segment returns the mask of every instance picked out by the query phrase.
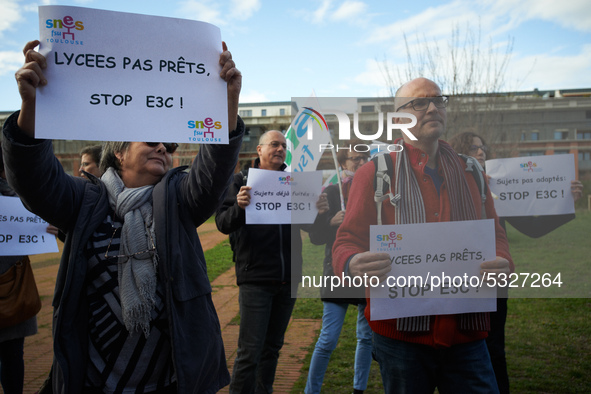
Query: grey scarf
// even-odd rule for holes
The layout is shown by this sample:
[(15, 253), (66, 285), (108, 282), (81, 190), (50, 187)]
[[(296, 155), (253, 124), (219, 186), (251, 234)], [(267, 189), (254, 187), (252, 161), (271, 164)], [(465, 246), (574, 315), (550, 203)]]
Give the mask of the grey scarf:
[(155, 248), (155, 239), (152, 209), (152, 197), (153, 185), (136, 188), (126, 188), (118, 173), (110, 167), (100, 179), (105, 183), (108, 193), (110, 206), (119, 218), (123, 218), (118, 265), (118, 281), (123, 319), (124, 324), (130, 333), (141, 329), (147, 338), (150, 328), (151, 312), (155, 305), (155, 298), (157, 279), (156, 274), (157, 270), (158, 258)]
[[(474, 207), (468, 184), (465, 176), (461, 161), (456, 153), (447, 143), (439, 142), (440, 163), (447, 186), (451, 208), (451, 221), (474, 220), (479, 219)], [(423, 198), (416, 178), (411, 166), (407, 152), (396, 153), (396, 159), (394, 171), (394, 195), (402, 196), (396, 206), (396, 223), (422, 223), (426, 222)], [(490, 329), (489, 313), (465, 313), (459, 315), (460, 329), (486, 331)], [(398, 331), (419, 332), (430, 331), (431, 316), (417, 316), (397, 319), (397, 327)]]

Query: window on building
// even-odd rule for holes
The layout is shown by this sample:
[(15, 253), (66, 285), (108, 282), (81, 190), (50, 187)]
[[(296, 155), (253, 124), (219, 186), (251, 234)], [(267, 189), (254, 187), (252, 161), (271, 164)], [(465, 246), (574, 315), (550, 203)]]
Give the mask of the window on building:
[(579, 151), (578, 156), (579, 161), (591, 161), (591, 152), (580, 152)]
[(261, 116), (267, 116), (267, 111), (266, 109), (262, 109), (261, 112)]
[(529, 151), (527, 152), (522, 152), (522, 156), (541, 156), (545, 155), (545, 152), (543, 151)]
[(242, 117), (252, 117), (252, 110), (239, 110), (239, 115)]
[(532, 132), (530, 136), (530, 140), (534, 141), (538, 141), (539, 139), (539, 132)]
[(364, 113), (373, 113), (375, 110), (373, 105), (364, 105), (366, 106), (361, 106), (361, 112)]
[(391, 112), (395, 112), (395, 110), (394, 105), (390, 105), (391, 104), (387, 105), (382, 105), (381, 108), (381, 112), (386, 113)]
[(279, 112), (280, 112), (280, 116), (284, 116), (286, 113), (285, 109), (283, 108), (281, 108)]
[(554, 153), (555, 155), (562, 154), (567, 154), (571, 153), (567, 150), (555, 150)]
[(591, 139), (591, 131), (585, 130), (580, 130), (582, 131), (577, 131), (577, 137), (576, 137), (578, 140)]
[(568, 139), (568, 131), (555, 131), (554, 134), (554, 140), (564, 140)]
[(591, 119), (591, 110), (587, 110), (586, 113), (586, 117), (587, 119)]

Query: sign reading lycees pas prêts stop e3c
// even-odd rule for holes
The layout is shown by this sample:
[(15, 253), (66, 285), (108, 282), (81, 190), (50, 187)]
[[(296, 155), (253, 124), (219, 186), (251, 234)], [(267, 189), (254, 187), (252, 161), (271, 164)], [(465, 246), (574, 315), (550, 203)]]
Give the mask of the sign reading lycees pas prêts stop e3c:
[(108, 11), (78, 7), (54, 6), (40, 6), (39, 10), (40, 46), (39, 50), (47, 59), (46, 76), (49, 84), (38, 89), (36, 112), (36, 136), (42, 138), (88, 140), (184, 142), (189, 143), (228, 143), (227, 85), (219, 76), (220, 71), (219, 58), (222, 49), (220, 29), (213, 25), (197, 21)]

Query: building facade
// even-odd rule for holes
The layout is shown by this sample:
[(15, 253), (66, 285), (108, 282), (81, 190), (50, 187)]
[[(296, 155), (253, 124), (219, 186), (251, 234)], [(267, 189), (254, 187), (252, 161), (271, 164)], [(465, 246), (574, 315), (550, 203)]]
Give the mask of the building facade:
[[(482, 135), (492, 147), (490, 158), (517, 157), (573, 153), (578, 179), (591, 180), (591, 88), (554, 91), (539, 91), (517, 92), (489, 95), (459, 96), (451, 97), (448, 109), (448, 128), (444, 139), (448, 139), (457, 132), (472, 131)], [(294, 101), (239, 104), (239, 113), (246, 125), (246, 132), (238, 163), (237, 170), (251, 166), (257, 156), (256, 149), (260, 135), (269, 130), (278, 130), (285, 133), (299, 109)], [(395, 111), (393, 98), (357, 98), (348, 100), (353, 103), (346, 112), (351, 122), (351, 136), (356, 128), (363, 136), (375, 135), (376, 139), (387, 143), (386, 126), (387, 114)], [(80, 162), (80, 150), (85, 146), (95, 144), (100, 141), (66, 141), (54, 140), (54, 150), (68, 174), (77, 175)], [(190, 165), (200, 145), (182, 143), (173, 159), (173, 165)], [(328, 113), (325, 117), (336, 145), (346, 145), (346, 141), (339, 141), (339, 125), (337, 117)], [(334, 169), (334, 163), (330, 152), (325, 151), (318, 169)], [(11, 112), (0, 112), (0, 123), (4, 122)], [(400, 131), (395, 131), (392, 140), (401, 137)]]

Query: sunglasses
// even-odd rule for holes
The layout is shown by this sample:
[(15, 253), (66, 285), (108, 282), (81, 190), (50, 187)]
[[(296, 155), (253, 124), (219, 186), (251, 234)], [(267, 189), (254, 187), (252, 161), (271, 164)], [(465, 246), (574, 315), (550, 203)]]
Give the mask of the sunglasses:
[[(168, 153), (173, 154), (177, 149), (179, 145), (176, 143), (162, 143), (165, 148)], [(156, 147), (161, 144), (160, 142), (146, 142), (144, 143), (150, 147)]]

